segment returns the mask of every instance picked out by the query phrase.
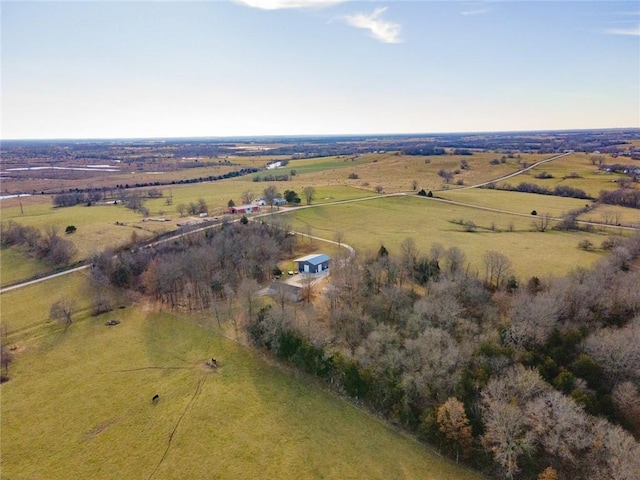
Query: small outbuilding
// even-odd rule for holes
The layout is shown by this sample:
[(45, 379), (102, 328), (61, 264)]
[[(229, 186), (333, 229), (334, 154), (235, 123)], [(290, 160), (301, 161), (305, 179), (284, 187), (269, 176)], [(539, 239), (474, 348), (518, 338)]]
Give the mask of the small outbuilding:
[(302, 273), (319, 273), (324, 271), (329, 268), (330, 261), (330, 257), (325, 254), (311, 254), (294, 260), (298, 267), (298, 271)]
[(229, 207), (229, 213), (234, 214), (240, 214), (255, 213), (260, 211), (258, 210), (260, 210), (258, 205), (240, 205), (242, 206), (237, 206)]

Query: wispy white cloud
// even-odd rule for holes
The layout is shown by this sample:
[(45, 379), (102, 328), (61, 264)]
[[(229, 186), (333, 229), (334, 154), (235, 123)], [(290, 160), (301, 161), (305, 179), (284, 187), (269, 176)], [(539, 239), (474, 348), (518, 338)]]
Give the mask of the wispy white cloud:
[(266, 10), (274, 10), (292, 8), (309, 8), (329, 6), (344, 2), (347, 0), (235, 0), (235, 2), (246, 6)]
[(485, 14), (489, 13), (491, 10), (487, 8), (482, 8), (484, 9), (478, 9), (468, 10), (461, 12), (462, 15), (467, 16), (473, 16)]
[(492, 11), (487, 1), (481, 1), (479, 2), (471, 2), (463, 3), (464, 10), (460, 11), (461, 15), (468, 16), (474, 16), (486, 14)]
[(623, 28), (614, 28), (603, 30), (607, 34), (618, 35), (640, 36), (640, 25), (635, 27)]
[(374, 38), (384, 43), (403, 43), (400, 35), (401, 25), (388, 21), (381, 18), (382, 14), (387, 10), (387, 7), (376, 8), (371, 14), (360, 13), (343, 17), (348, 24), (354, 27), (369, 30)]

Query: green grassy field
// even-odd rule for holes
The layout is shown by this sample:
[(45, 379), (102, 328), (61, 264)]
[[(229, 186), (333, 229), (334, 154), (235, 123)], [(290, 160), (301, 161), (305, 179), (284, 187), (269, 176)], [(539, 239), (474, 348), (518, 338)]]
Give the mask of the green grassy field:
[(46, 264), (40, 261), (30, 258), (16, 248), (2, 248), (0, 251), (0, 285), (4, 286), (15, 283), (27, 278), (49, 271), (50, 267)]
[[(191, 478), (367, 478), (480, 479), (479, 475), (458, 467), (438, 456), (435, 452), (334, 395), (314, 381), (267, 360), (260, 353), (234, 343), (210, 329), (201, 328), (185, 318), (140, 307), (127, 307), (93, 319), (85, 313), (77, 314), (69, 330), (52, 323), (40, 329), (40, 337), (19, 338), (10, 381), (1, 385), (2, 399), (2, 479), (131, 478), (176, 479)], [(32, 319), (14, 323), (24, 329), (46, 315), (48, 305), (32, 303), (19, 309), (25, 298), (43, 294), (39, 288), (29, 287), (23, 292), (12, 292), (2, 295), (2, 318), (19, 314)], [(78, 286), (65, 285), (56, 280), (46, 283), (55, 290), (77, 291)], [(213, 356), (219, 360), (219, 368), (211, 371), (204, 362)], [(107, 327), (103, 323), (111, 318), (121, 320), (119, 326)], [(161, 397), (156, 405), (150, 401), (155, 393)]]
[[(525, 278), (532, 276), (563, 275), (579, 266), (590, 266), (602, 253), (582, 251), (578, 247), (578, 242), (586, 238), (598, 247), (606, 236), (601, 233), (547, 231), (543, 233), (533, 231), (532, 225), (533, 217), (504, 214), (455, 205), (419, 197), (393, 197), (353, 203), (300, 210), (290, 215), (292, 228), (305, 231), (311, 226), (313, 234), (325, 238), (333, 238), (337, 231), (345, 232), (344, 242), (362, 251), (376, 252), (383, 243), (392, 254), (399, 253), (399, 245), (409, 236), (414, 239), (418, 248), (426, 254), (434, 243), (439, 243), (446, 247), (457, 246), (465, 252), (470, 263), (471, 271), (482, 271), (482, 257), (486, 251), (497, 250), (509, 257), (518, 276)], [(473, 221), (478, 227), (475, 232), (468, 232), (457, 222)]]
[(86, 287), (88, 281), (87, 270), (62, 276), (55, 279), (41, 282), (0, 295), (0, 319), (6, 330), (9, 340), (13, 342), (45, 335), (53, 325), (49, 320), (49, 309), (52, 304), (60, 299), (64, 294), (76, 299), (76, 308), (80, 315), (85, 315), (89, 312), (90, 304), (89, 293)]

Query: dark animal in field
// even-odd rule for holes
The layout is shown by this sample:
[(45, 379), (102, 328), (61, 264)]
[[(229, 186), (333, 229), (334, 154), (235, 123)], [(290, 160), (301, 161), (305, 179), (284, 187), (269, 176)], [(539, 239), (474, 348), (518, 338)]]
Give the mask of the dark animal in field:
[(159, 395), (157, 394), (152, 397), (152, 403), (155, 404), (159, 401)]

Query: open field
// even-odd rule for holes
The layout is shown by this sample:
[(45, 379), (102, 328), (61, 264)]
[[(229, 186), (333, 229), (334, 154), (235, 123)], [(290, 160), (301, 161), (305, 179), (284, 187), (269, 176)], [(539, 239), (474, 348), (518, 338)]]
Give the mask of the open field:
[[(602, 253), (586, 252), (578, 248), (578, 242), (587, 238), (598, 247), (606, 235), (599, 233), (549, 231), (542, 233), (533, 231), (532, 222), (535, 217), (511, 215), (449, 204), (419, 197), (392, 197), (362, 202), (305, 209), (290, 214), (293, 229), (305, 231), (310, 225), (314, 235), (332, 239), (337, 231), (345, 232), (343, 241), (362, 251), (376, 252), (383, 243), (391, 254), (399, 253), (399, 245), (409, 236), (414, 239), (419, 250), (426, 254), (434, 243), (439, 243), (446, 247), (457, 246), (466, 253), (472, 271), (482, 272), (482, 257), (486, 251), (497, 250), (509, 257), (517, 277), (526, 278), (532, 276), (563, 275), (579, 266), (589, 267)], [(467, 232), (458, 222), (474, 221), (478, 228), (476, 232)], [(493, 223), (495, 230), (490, 230)]]
[(572, 198), (516, 192), (486, 189), (469, 189), (457, 191), (438, 192), (437, 196), (445, 199), (473, 205), (526, 214), (530, 214), (534, 209), (539, 214), (548, 213), (555, 217), (559, 217), (563, 214), (571, 210), (579, 209), (593, 202)]
[[(179, 479), (190, 478), (366, 478), (480, 479), (479, 475), (455, 466), (420, 444), (318, 386), (316, 382), (265, 360), (260, 353), (239, 345), (212, 331), (195, 326), (191, 321), (166, 313), (153, 313), (141, 307), (131, 307), (94, 318), (79, 313), (68, 330), (53, 324), (43, 327), (47, 334), (36, 340), (23, 338), (17, 345), (18, 358), (11, 368), (11, 381), (2, 384), (2, 475), (10, 479), (127, 478)], [(41, 319), (46, 305), (30, 304), (22, 314)], [(213, 371), (203, 363), (215, 355), (220, 367)], [(44, 293), (29, 287), (24, 291), (32, 298)], [(121, 324), (108, 328), (103, 322), (114, 317)], [(2, 296), (3, 303), (24, 292), (12, 292)], [(66, 287), (57, 280), (47, 287), (60, 290)], [(161, 398), (155, 406), (150, 398), (157, 393)]]
[[(23, 202), (23, 215), (18, 207), (8, 207), (2, 209), (2, 221), (12, 220), (24, 225), (34, 226), (44, 232), (45, 228), (50, 227), (56, 228), (59, 234), (72, 241), (78, 250), (75, 260), (83, 259), (107, 247), (114, 248), (127, 244), (134, 233), (139, 239), (150, 238), (169, 229), (164, 223), (142, 222), (143, 216), (120, 205), (96, 205), (89, 207), (78, 205), (73, 207), (55, 208), (48, 202), (39, 202), (33, 201), (27, 204)], [(65, 228), (69, 225), (76, 225), (77, 231), (70, 235), (65, 235)]]
[(538, 215), (549, 214), (553, 217), (561, 217), (563, 213), (582, 208), (589, 204), (590, 210), (578, 216), (579, 220), (597, 223), (605, 223), (611, 226), (596, 226), (595, 228), (611, 234), (621, 233), (612, 226), (617, 225), (640, 228), (640, 210), (632, 208), (596, 203), (589, 201), (564, 197), (508, 191), (484, 189), (471, 189), (456, 191), (438, 192), (438, 197), (444, 199), (463, 203), (471, 205), (525, 214), (529, 214), (535, 209)]
[(580, 220), (610, 223), (615, 225), (632, 226), (640, 229), (640, 209), (631, 208), (614, 205), (598, 204), (594, 208), (578, 217)]
[(4, 286), (18, 282), (49, 271), (51, 267), (41, 261), (28, 257), (16, 248), (2, 248), (0, 251), (0, 285)]
[[(501, 158), (501, 154), (490, 152), (481, 152), (470, 156), (460, 155), (446, 155), (424, 156), (403, 155), (392, 153), (369, 154), (358, 157), (354, 156), (330, 157), (324, 159), (292, 160), (286, 168), (293, 167), (304, 180), (313, 184), (318, 182), (334, 184), (344, 184), (372, 190), (379, 185), (388, 193), (411, 191), (415, 179), (419, 189), (438, 190), (450, 187), (454, 188), (457, 181), (462, 181), (466, 185), (484, 182), (516, 171), (523, 167), (518, 161), (532, 163), (551, 157), (551, 155), (532, 155), (523, 154), (520, 159), (514, 158), (505, 158), (505, 164), (491, 165), (491, 160)], [(440, 170), (454, 171), (461, 170), (454, 177), (450, 185), (445, 184), (438, 174)], [(461, 169), (461, 161), (468, 162), (469, 170)], [(358, 179), (348, 179), (349, 174), (356, 174)]]
[[(531, 183), (552, 189), (559, 185), (582, 189), (590, 196), (597, 198), (601, 190), (614, 190), (618, 187), (616, 181), (625, 176), (598, 170), (597, 166), (593, 165), (589, 159), (590, 155), (585, 153), (574, 153), (567, 156), (539, 166), (520, 176), (498, 183), (499, 187), (508, 184), (515, 186), (522, 182)], [(545, 171), (554, 177), (547, 179), (539, 179), (535, 176)], [(616, 159), (607, 156), (606, 163), (616, 163)], [(575, 173), (580, 178), (566, 178)], [(621, 163), (628, 163), (629, 159), (619, 159)]]
[(85, 315), (89, 313), (90, 303), (89, 293), (86, 287), (88, 280), (86, 271), (62, 276), (55, 279), (38, 283), (0, 295), (0, 319), (10, 342), (14, 342), (46, 335), (53, 325), (49, 320), (49, 312), (50, 306), (64, 295), (76, 300), (76, 308), (80, 315)]

